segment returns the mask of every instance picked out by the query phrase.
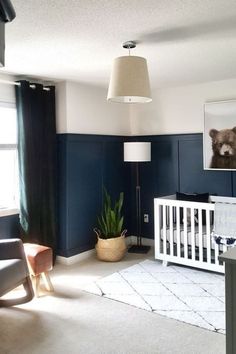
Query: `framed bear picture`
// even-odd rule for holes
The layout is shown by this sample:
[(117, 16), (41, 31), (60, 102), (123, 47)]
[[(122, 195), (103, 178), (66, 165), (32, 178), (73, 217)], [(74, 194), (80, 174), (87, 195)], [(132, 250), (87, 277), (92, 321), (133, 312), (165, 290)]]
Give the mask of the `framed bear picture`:
[(228, 101), (224, 101), (205, 103), (204, 108), (204, 126), (203, 143), (204, 165), (204, 169), (225, 170), (236, 170), (236, 100), (230, 100)]

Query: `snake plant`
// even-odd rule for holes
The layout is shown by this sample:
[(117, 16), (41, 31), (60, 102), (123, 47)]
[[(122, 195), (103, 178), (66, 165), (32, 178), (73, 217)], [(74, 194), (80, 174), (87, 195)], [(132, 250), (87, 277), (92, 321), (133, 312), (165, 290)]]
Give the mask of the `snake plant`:
[(123, 203), (124, 198), (124, 194), (122, 191), (120, 194), (118, 200), (114, 202), (114, 207), (112, 204), (111, 198), (106, 189), (104, 187), (104, 199), (103, 208), (101, 214), (98, 218), (98, 222), (99, 230), (97, 229), (94, 230), (100, 238), (106, 239), (118, 237), (122, 235), (122, 230), (124, 218), (121, 214)]

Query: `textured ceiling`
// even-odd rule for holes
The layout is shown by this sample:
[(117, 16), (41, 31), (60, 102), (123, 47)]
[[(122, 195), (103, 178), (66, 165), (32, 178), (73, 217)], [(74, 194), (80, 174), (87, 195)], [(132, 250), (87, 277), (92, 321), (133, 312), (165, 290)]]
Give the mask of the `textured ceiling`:
[(1, 71), (23, 75), (56, 79), (65, 79), (103, 86), (107, 87), (113, 58), (122, 55), (127, 55), (127, 51), (122, 48), (122, 42), (129, 40), (135, 40), (139, 42), (137, 48), (130, 54), (147, 57), (152, 88), (188, 84), (236, 77), (236, 0), (230, 0), (54, 0), (12, 0), (17, 15), (14, 21), (6, 25), (6, 66)]

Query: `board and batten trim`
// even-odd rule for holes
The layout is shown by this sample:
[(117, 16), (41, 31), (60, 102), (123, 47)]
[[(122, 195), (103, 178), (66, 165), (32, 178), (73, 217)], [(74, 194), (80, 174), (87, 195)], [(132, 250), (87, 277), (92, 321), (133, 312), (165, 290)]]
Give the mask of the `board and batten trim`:
[[(84, 261), (95, 255), (95, 248), (92, 249), (70, 257), (57, 256), (56, 259), (56, 263), (70, 266), (71, 265)], [(137, 243), (137, 237), (135, 236), (129, 236), (125, 238), (127, 246), (127, 247), (132, 245)], [(154, 247), (154, 240), (152, 239), (143, 238), (142, 240), (142, 244), (149, 246)]]

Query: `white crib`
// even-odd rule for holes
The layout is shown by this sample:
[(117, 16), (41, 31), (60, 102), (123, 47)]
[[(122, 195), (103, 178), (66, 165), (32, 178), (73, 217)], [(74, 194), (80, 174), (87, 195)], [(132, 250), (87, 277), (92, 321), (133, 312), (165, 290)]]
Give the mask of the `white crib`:
[[(211, 234), (213, 226), (214, 214), (214, 202), (219, 202), (236, 203), (236, 198), (213, 196), (209, 196), (209, 203), (176, 200), (176, 195), (163, 197), (154, 199), (154, 212), (155, 234), (155, 259), (162, 260), (164, 265), (170, 262), (222, 273), (224, 273), (224, 265), (219, 261), (218, 256), (229, 248), (225, 245), (218, 245), (212, 239)], [(203, 224), (203, 217), (202, 210), (205, 214), (204, 217), (205, 221)], [(196, 224), (196, 212), (198, 220)], [(183, 217), (181, 221), (181, 214)]]

